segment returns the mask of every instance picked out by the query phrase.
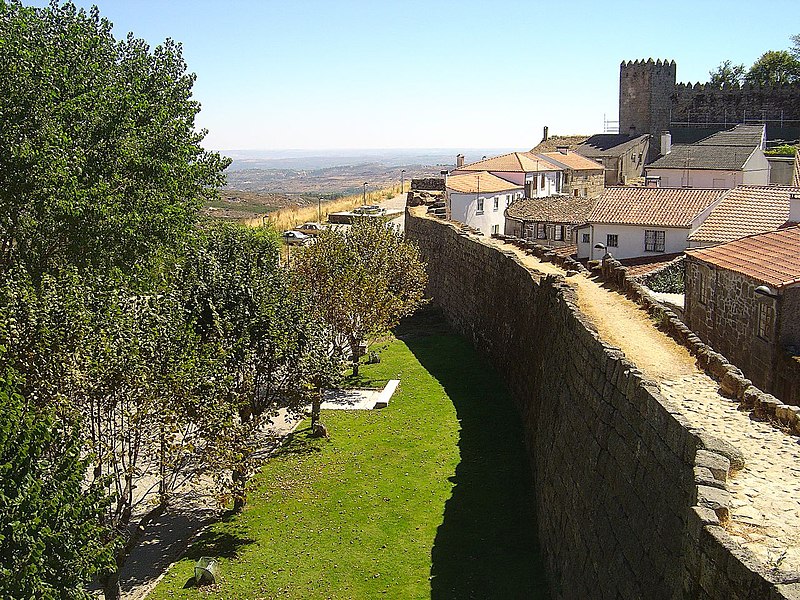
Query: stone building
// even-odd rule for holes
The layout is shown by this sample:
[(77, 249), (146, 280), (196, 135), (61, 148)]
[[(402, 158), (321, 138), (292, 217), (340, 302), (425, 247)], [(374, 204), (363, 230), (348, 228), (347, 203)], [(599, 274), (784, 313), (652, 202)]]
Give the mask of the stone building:
[[(800, 85), (764, 87), (747, 84), (730, 86), (707, 84), (678, 84), (676, 76), (677, 67), (675, 61), (647, 60), (623, 61), (620, 66), (619, 109), (619, 133), (633, 136), (646, 134), (656, 141), (663, 131), (672, 131), (676, 136), (676, 128), (683, 128), (705, 130), (700, 137), (739, 123), (754, 123), (767, 124), (767, 139), (796, 140), (800, 137)], [(658, 144), (651, 143), (648, 162), (658, 156)]]
[(562, 195), (548, 198), (522, 199), (510, 205), (505, 212), (505, 226), (504, 233), (539, 243), (546, 246), (558, 247), (576, 245), (581, 242), (580, 233), (576, 233), (578, 228), (586, 223), (587, 218), (595, 201), (589, 198)]
[(755, 385), (789, 403), (800, 404), (800, 225), (746, 237), (709, 248), (687, 250), (685, 282), (685, 322), (703, 341), (713, 347), (739, 368)]

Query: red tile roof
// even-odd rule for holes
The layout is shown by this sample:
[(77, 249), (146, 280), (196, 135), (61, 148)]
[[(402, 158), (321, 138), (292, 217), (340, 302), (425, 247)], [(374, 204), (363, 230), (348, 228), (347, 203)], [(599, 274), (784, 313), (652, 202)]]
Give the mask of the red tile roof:
[(479, 191), (485, 193), (492, 193), (513, 190), (522, 190), (523, 186), (508, 181), (485, 171), (451, 175), (447, 177), (446, 187), (454, 192), (467, 193), (476, 193)]
[(713, 189), (624, 187), (607, 187), (604, 191), (589, 215), (588, 222), (594, 224), (644, 225), (680, 228), (689, 228), (696, 217), (724, 194), (727, 190)]
[(745, 275), (776, 288), (792, 285), (800, 282), (800, 225), (750, 236), (709, 248), (686, 250), (687, 255), (707, 263)]
[(784, 225), (789, 217), (789, 194), (800, 194), (800, 187), (780, 186), (740, 186), (726, 192), (722, 199), (711, 211), (705, 220), (688, 238), (691, 243), (716, 244), (723, 243), (746, 236), (773, 230)]
[(469, 171), (514, 172), (562, 171), (561, 167), (550, 162), (541, 156), (533, 154), (529, 152), (514, 152), (489, 158), (457, 168), (453, 173)]
[(557, 164), (563, 165), (567, 168), (578, 171), (590, 170), (603, 171), (605, 167), (596, 161), (570, 150), (566, 155), (557, 151), (555, 152), (540, 153), (540, 156), (544, 156), (548, 160)]

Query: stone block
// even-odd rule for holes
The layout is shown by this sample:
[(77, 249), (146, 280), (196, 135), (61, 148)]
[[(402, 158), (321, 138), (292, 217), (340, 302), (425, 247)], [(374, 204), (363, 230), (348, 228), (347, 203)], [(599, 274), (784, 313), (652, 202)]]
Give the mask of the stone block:
[(697, 487), (697, 496), (696, 505), (713, 510), (722, 524), (726, 523), (729, 519), (731, 498), (729, 493), (725, 490), (714, 487), (699, 485)]
[(745, 464), (745, 456), (740, 450), (725, 440), (710, 435), (704, 432), (698, 432), (697, 435), (700, 441), (701, 448), (726, 457), (730, 462), (731, 467), (731, 472), (737, 472), (744, 468)]
[(696, 467), (708, 469), (716, 480), (723, 483), (727, 481), (728, 474), (731, 467), (731, 462), (726, 456), (705, 450), (698, 450), (695, 457), (695, 463)]

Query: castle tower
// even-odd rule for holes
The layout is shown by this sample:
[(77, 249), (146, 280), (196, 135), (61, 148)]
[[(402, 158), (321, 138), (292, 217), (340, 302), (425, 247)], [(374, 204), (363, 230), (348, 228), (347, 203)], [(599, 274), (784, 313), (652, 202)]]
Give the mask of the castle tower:
[(659, 140), (662, 131), (669, 129), (670, 119), (671, 98), (675, 91), (676, 79), (676, 63), (672, 61), (651, 60), (623, 61), (620, 66), (619, 109), (619, 133), (634, 135), (651, 134), (651, 139), (648, 161), (653, 159), (659, 154), (659, 144), (651, 141)]

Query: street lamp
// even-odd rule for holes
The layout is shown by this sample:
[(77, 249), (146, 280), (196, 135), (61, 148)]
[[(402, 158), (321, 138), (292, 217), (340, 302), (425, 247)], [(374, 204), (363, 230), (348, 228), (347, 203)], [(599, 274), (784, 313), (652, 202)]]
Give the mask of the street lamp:
[(402, 169), (401, 172), (401, 194), (405, 193), (404, 192), (404, 179), (405, 169)]
[(755, 293), (769, 298), (774, 299), (778, 298), (778, 294), (773, 290), (769, 287), (765, 285), (762, 285), (755, 288)]
[(603, 250), (604, 254), (602, 258), (604, 260), (609, 257), (611, 257), (610, 251), (609, 253), (606, 246), (606, 245), (601, 243), (597, 243), (594, 245), (594, 249)]
[(364, 182), (363, 185), (363, 205), (366, 205), (366, 192), (368, 184), (368, 182)]
[(318, 199), (318, 223), (322, 224), (321, 217), (321, 205), (322, 199), (320, 196)]

